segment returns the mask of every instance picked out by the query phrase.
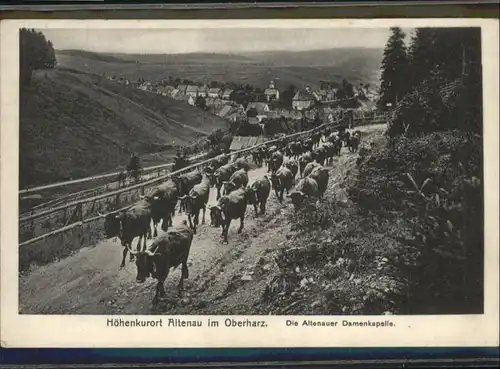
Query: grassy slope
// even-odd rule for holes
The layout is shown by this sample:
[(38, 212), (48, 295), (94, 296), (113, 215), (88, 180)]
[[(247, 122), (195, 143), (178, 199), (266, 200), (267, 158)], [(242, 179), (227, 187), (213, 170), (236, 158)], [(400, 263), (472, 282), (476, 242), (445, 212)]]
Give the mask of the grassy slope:
[(200, 137), (228, 124), (223, 120), (180, 102), (146, 92), (129, 89), (108, 81), (103, 81), (97, 76), (60, 69), (35, 74), (31, 86), (21, 95), (20, 126), (21, 140), (20, 144), (21, 186), (47, 183), (109, 171), (127, 163), (129, 152), (134, 151), (144, 154), (166, 149), (165, 145), (178, 144), (188, 144)]
[(77, 51), (58, 51), (57, 56), (60, 65), (83, 71), (99, 74), (114, 75), (135, 80), (142, 78), (156, 80), (170, 76), (199, 81), (213, 80), (254, 85), (258, 87), (265, 87), (271, 78), (275, 78), (278, 88), (285, 88), (292, 84), (300, 87), (306, 84), (318, 86), (320, 80), (340, 81), (345, 78), (354, 83), (377, 83), (381, 57), (381, 51), (377, 49), (353, 49), (322, 50), (307, 52), (278, 52), (249, 53), (242, 55), (210, 54), (143, 55), (102, 54)]

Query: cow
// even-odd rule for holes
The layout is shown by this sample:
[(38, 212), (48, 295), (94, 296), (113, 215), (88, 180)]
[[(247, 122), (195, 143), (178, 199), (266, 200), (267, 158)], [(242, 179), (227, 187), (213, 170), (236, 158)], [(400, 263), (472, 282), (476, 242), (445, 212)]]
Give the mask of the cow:
[(258, 179), (249, 186), (247, 188), (247, 195), (248, 205), (253, 205), (254, 207), (256, 217), (259, 215), (258, 210), (258, 205), (260, 208), (260, 213), (265, 215), (267, 200), (269, 196), (271, 188), (271, 184), (269, 178), (265, 175)]
[(282, 203), (284, 190), (285, 191), (286, 189), (287, 195), (293, 186), (293, 174), (290, 169), (283, 166), (276, 172), (271, 174), (271, 182), (273, 187), (275, 191), (276, 196), (281, 204)]
[(303, 149), (304, 149), (302, 153), (304, 153), (308, 151), (312, 151), (314, 146), (314, 142), (312, 138), (307, 138), (309, 139), (306, 139), (303, 145)]
[(325, 160), (326, 164), (331, 164), (333, 160), (333, 156), (335, 156), (337, 149), (335, 144), (330, 142), (328, 142), (324, 144), (323, 147), (325, 150)]
[(307, 177), (313, 170), (314, 169), (318, 167), (323, 167), (317, 162), (313, 161), (309, 163), (308, 163), (304, 169), (302, 173), (302, 178)]
[(322, 165), (324, 164), (327, 154), (327, 149), (323, 146), (319, 146), (319, 147), (315, 149), (312, 153), (312, 156), (315, 161)]
[(294, 191), (291, 192), (288, 196), (291, 200), (295, 211), (298, 211), (303, 204), (304, 200), (314, 198), (318, 198), (319, 196), (318, 184), (313, 178), (309, 177), (305, 177), (300, 180), (296, 187)]
[(295, 178), (298, 171), (298, 164), (296, 160), (290, 159), (286, 159), (288, 160), (284, 161), (283, 165), (291, 171), (293, 175), (293, 178)]
[(177, 203), (178, 195), (178, 188), (176, 182), (169, 178), (167, 181), (153, 189), (148, 197), (153, 199), (152, 210), (152, 216), (154, 232), (153, 236), (157, 237), (157, 225), (161, 219), (162, 221), (162, 230), (166, 232), (168, 226), (172, 225), (172, 218), (175, 213), (175, 207)]
[(308, 152), (304, 154), (299, 158), (299, 168), (300, 174), (301, 176), (307, 164), (313, 161), (312, 153), (310, 152)]
[(252, 152), (252, 158), (255, 164), (259, 167), (261, 167), (262, 163), (262, 159), (260, 150), (258, 149), (257, 149)]
[(248, 161), (244, 158), (239, 158), (233, 162), (233, 164), (237, 170), (241, 169), (245, 169), (245, 171), (249, 171), (250, 169), (250, 167)]
[(206, 174), (203, 178), (201, 183), (195, 185), (190, 191), (188, 195), (185, 195), (179, 199), (185, 203), (186, 207), (186, 213), (189, 221), (189, 225), (193, 230), (194, 234), (196, 234), (196, 228), (199, 224), (199, 214), (200, 210), (203, 210), (202, 223), (203, 225), (205, 222), (206, 204), (208, 203), (210, 191), (210, 180)]
[(318, 185), (318, 198), (322, 198), (326, 190), (328, 184), (329, 178), (329, 173), (327, 168), (321, 167), (317, 167), (312, 170), (310, 174), (308, 174), (308, 177), (314, 179)]
[(270, 173), (274, 173), (275, 172), (282, 166), (284, 158), (282, 153), (279, 151), (275, 151), (271, 156), (271, 157), (268, 163), (268, 169)]
[(302, 143), (298, 141), (294, 141), (287, 145), (286, 150), (287, 157), (288, 156), (294, 158), (296, 158), (304, 152), (304, 149)]
[(248, 201), (248, 196), (245, 188), (242, 187), (220, 198), (217, 205), (210, 207), (211, 223), (213, 226), (222, 228), (222, 232), (221, 237), (225, 243), (228, 243), (228, 231), (230, 224), (233, 219), (240, 219), (240, 226), (237, 233), (241, 233), (244, 226), (244, 221), (245, 213)]
[(232, 175), (237, 169), (234, 163), (229, 163), (222, 166), (215, 171), (212, 177), (212, 185), (216, 185), (215, 186), (217, 190), (217, 200), (221, 197), (221, 193), (220, 192), (224, 181), (229, 181)]
[(194, 235), (193, 230), (188, 226), (185, 220), (181, 225), (170, 229), (156, 238), (148, 249), (139, 252), (135, 252), (128, 248), (131, 254), (136, 256), (136, 262), (137, 270), (136, 281), (141, 284), (149, 277), (155, 278), (158, 282), (156, 286), (156, 292), (152, 301), (153, 306), (157, 305), (159, 298), (165, 296), (164, 283), (169, 274), (171, 267), (175, 269), (182, 264), (182, 268), (181, 277), (178, 286), (178, 294), (181, 295), (183, 288), (183, 281), (189, 277), (189, 274), (187, 262)]
[[(179, 176), (176, 175), (171, 177), (177, 184), (178, 192), (178, 196), (181, 197), (188, 194), (191, 189), (197, 184), (201, 182), (203, 175), (200, 170), (196, 170), (183, 174)], [(179, 215), (185, 208), (185, 203), (181, 200), (179, 208)]]
[(224, 195), (226, 195), (238, 188), (247, 186), (249, 180), (247, 172), (243, 169), (242, 169), (235, 171), (231, 176), (229, 181), (225, 181), (223, 182), (224, 186)]
[[(311, 138), (313, 142), (313, 148), (319, 146), (321, 137), (321, 132), (317, 131), (312, 134)], [(309, 150), (312, 151), (312, 149)]]
[[(135, 237), (138, 237), (138, 242), (136, 248), (137, 252), (141, 250), (141, 238), (143, 241), (143, 250), (146, 246), (146, 240), (151, 231), (152, 198), (148, 196), (143, 196), (140, 200), (127, 209), (122, 211), (118, 214), (112, 213), (105, 216), (105, 234), (109, 238), (118, 236), (123, 247), (123, 257), (120, 265), (120, 269), (124, 267), (127, 253), (131, 248), (131, 244)], [(130, 261), (134, 260), (134, 254), (130, 253)], [(104, 215), (99, 213), (100, 217)]]
[(211, 174), (213, 173), (219, 168), (229, 162), (229, 158), (228, 155), (223, 155), (213, 159), (206, 168), (205, 172)]
[(347, 145), (349, 149), (350, 152), (356, 152), (358, 149), (360, 140), (358, 136), (357, 135), (353, 135), (348, 139), (348, 143)]
[(344, 146), (348, 146), (349, 145), (350, 133), (347, 131), (340, 131), (338, 135), (341, 140), (342, 141)]

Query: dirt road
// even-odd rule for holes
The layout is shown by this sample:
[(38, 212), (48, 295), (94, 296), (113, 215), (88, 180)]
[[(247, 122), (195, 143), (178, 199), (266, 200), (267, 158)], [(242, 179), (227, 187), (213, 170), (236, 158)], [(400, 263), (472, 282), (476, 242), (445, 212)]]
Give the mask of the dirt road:
[[(273, 263), (268, 254), (286, 240), (289, 227), (288, 217), (292, 210), (291, 204), (287, 199), (281, 205), (272, 192), (269, 198), (266, 215), (256, 218), (253, 209), (247, 208), (244, 231), (240, 234), (236, 233), (240, 221), (232, 222), (228, 235), (229, 244), (222, 244), (220, 237), (220, 228), (209, 227), (210, 217), (207, 211), (207, 224), (200, 226), (193, 242), (189, 260), (190, 278), (185, 281), (185, 292), (181, 298), (177, 297), (176, 287), (180, 277), (180, 269), (171, 272), (165, 284), (166, 296), (156, 309), (152, 309), (151, 303), (156, 282), (151, 279), (140, 285), (135, 282), (136, 266), (128, 261), (124, 269), (119, 270), (122, 248), (117, 240), (105, 240), (92, 247), (86, 248), (63, 260), (38, 268), (19, 278), (19, 310), (21, 314), (257, 314), (256, 309), (269, 280), (273, 277)], [(264, 167), (249, 171), (250, 183), (267, 172)], [(356, 156), (343, 147), (340, 163)], [(185, 219), (185, 214), (174, 216), (174, 225)], [(215, 204), (215, 189), (211, 189), (209, 204)], [(383, 125), (364, 127), (364, 130), (380, 129)], [(329, 182), (332, 187), (335, 179), (334, 174)]]

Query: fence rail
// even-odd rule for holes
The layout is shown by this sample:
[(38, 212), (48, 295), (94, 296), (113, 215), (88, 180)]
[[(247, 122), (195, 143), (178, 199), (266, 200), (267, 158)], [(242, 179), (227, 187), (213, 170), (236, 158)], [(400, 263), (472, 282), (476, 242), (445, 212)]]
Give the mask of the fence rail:
[[(32, 214), (21, 216), (19, 220), (19, 236), (20, 246), (26, 246), (49, 237), (59, 235), (66, 230), (100, 219), (107, 214), (116, 212), (131, 205), (150, 189), (173, 175), (182, 174), (192, 170), (204, 167), (214, 160), (226, 154), (195, 163), (176, 171), (162, 174), (135, 185), (94, 196), (74, 201)], [(231, 153), (234, 158), (242, 157), (259, 147), (272, 145), (282, 140), (288, 140), (299, 137), (307, 136), (325, 127), (339, 124), (341, 120), (323, 124), (310, 130), (296, 133), (267, 141), (254, 146)], [(168, 165), (156, 166), (160, 169), (168, 167)], [(100, 213), (105, 213), (101, 217)]]

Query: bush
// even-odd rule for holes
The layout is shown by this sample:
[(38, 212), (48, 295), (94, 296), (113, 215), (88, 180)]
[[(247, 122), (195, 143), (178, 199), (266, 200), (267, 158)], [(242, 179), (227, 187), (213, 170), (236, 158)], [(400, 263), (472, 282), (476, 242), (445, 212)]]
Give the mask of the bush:
[(410, 237), (396, 237), (403, 245), (399, 253), (390, 259), (396, 271), (394, 275), (405, 287), (406, 291), (402, 294), (401, 309), (407, 313), (478, 313), (482, 311), (483, 295), (483, 197), (481, 182), (482, 174), (482, 141), (472, 134), (455, 131), (425, 135), (416, 139), (400, 138), (392, 139), (388, 146), (365, 158), (360, 164), (358, 181), (351, 195), (365, 215), (374, 212), (387, 217), (390, 213), (407, 219)]

